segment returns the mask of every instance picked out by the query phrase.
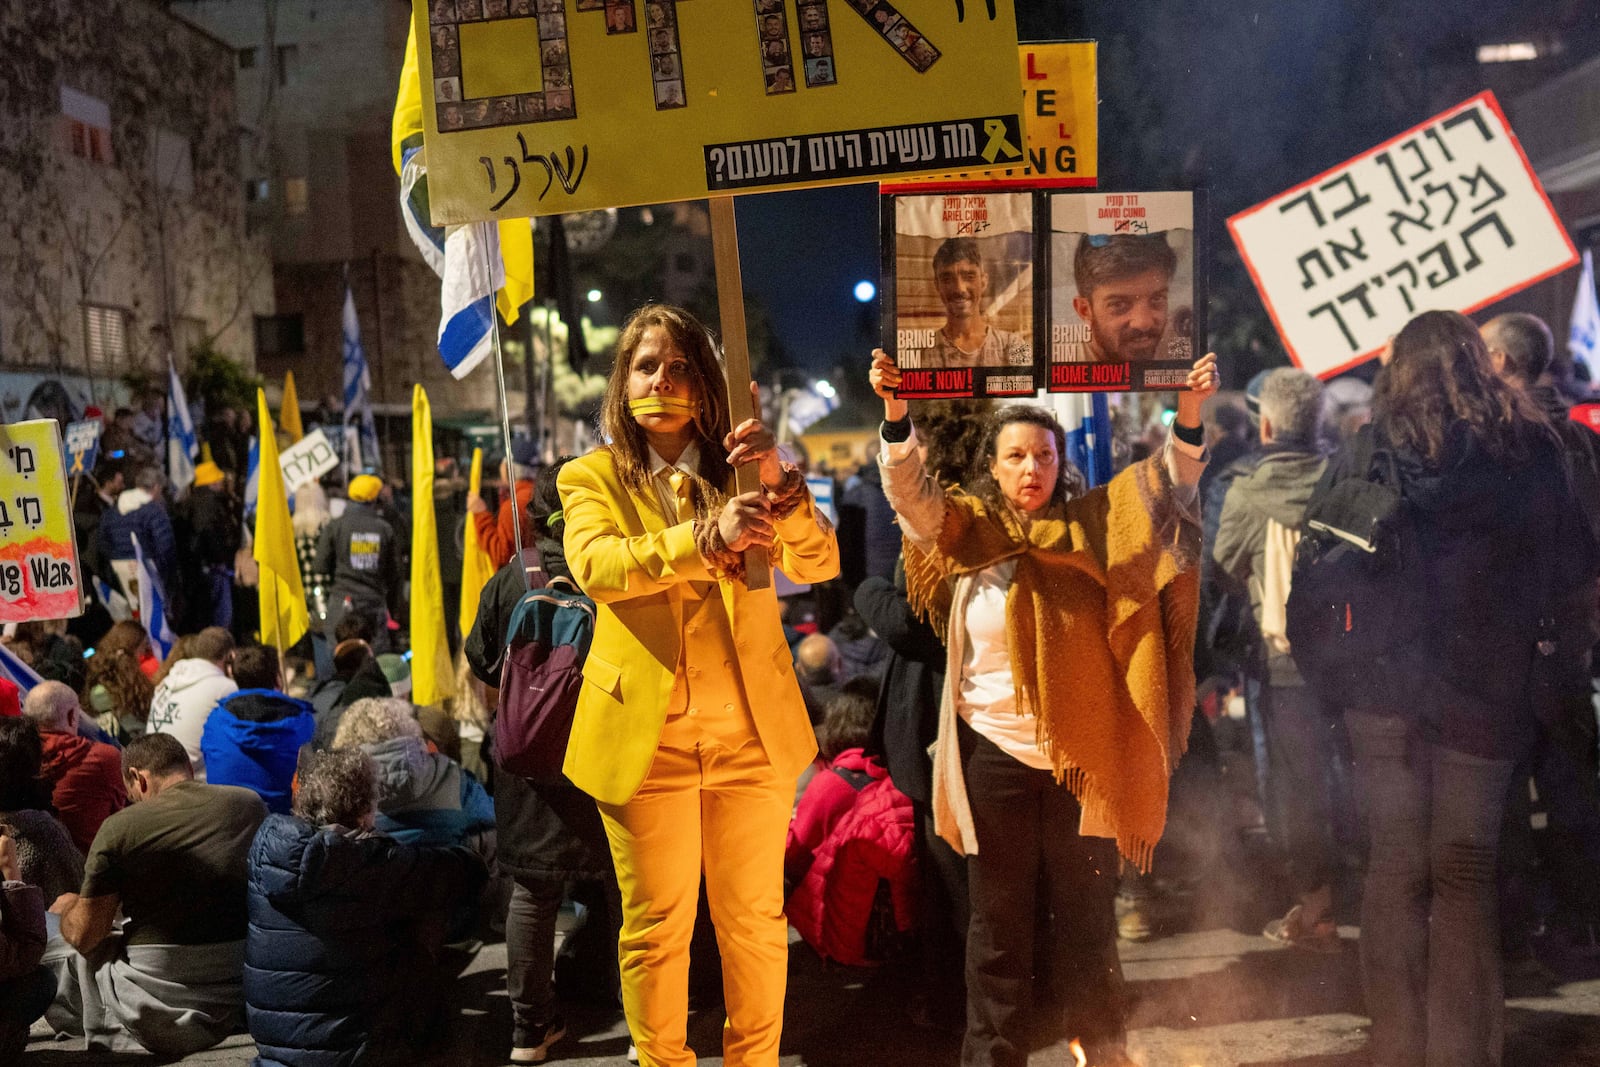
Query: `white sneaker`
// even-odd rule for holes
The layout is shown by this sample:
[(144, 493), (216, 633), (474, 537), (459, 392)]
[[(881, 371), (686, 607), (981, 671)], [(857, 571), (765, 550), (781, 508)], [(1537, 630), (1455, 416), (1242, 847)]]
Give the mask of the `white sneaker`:
[(639, 1063), (639, 1054), (636, 1045), (630, 1043), (626, 1055), (627, 1062), (632, 1063)]

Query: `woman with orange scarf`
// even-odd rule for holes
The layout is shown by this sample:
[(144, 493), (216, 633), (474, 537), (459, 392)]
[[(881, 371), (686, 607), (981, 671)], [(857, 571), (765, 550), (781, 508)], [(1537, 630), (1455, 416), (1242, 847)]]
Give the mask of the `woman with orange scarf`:
[(946, 490), (924, 473), (907, 403), (894, 395), (901, 373), (885, 353), (876, 351), (869, 380), (885, 404), (880, 463), (885, 491), (904, 530), (910, 603), (945, 634), (949, 657), (934, 759), (934, 828), (968, 858), (972, 912), (967, 949), (968, 1014), (962, 1067), (1025, 1067), (1040, 887), (1055, 924), (1050, 972), (1066, 982), (1068, 1024), (1086, 1045), (1092, 1067), (1125, 1067), (1124, 1002), (1113, 915), (1119, 853), (1146, 869), (1165, 823), (1168, 778), (1187, 742), (1194, 688), (1191, 659), (1195, 632), (1200, 531), (1196, 484), (1205, 464), (1199, 406), (1218, 386), (1214, 355), (1197, 360), (1181, 395), (1172, 439), (1162, 453), (1129, 468), (1103, 487), (1075, 495), (1063, 428), (1043, 409), (1008, 405), (992, 413), (971, 491)]

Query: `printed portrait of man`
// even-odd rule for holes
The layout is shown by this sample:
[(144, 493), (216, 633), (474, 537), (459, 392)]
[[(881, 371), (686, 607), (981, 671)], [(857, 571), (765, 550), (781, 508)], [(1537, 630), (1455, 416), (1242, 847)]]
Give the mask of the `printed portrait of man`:
[(1031, 345), (1023, 333), (994, 328), (985, 312), (990, 282), (978, 241), (969, 236), (946, 239), (935, 251), (932, 262), (936, 292), (945, 309), (946, 321), (936, 333), (933, 348), (922, 351), (919, 360), (906, 364), (920, 368), (1027, 366), (1032, 362)]
[(565, 41), (558, 40), (546, 43), (543, 47), (541, 56), (543, 65), (547, 67), (565, 65), (568, 61), (568, 49)]
[(451, 131), (463, 129), (464, 125), (464, 118), (461, 104), (439, 104), (437, 108), (438, 125), (441, 130)]
[(806, 61), (805, 67), (807, 83), (812, 86), (831, 85), (836, 83), (831, 58), (825, 56)]
[(433, 28), (431, 34), (433, 63), (435, 76), (440, 78), (458, 75), (460, 70), (455, 26), (441, 26)]
[(459, 78), (441, 78), (434, 81), (435, 91), (435, 100), (439, 102), (452, 102), (460, 99)]
[(614, 33), (623, 33), (632, 32), (635, 27), (633, 10), (630, 6), (622, 5), (614, 5), (606, 9), (606, 18), (608, 30)]
[(803, 30), (810, 31), (821, 30), (826, 25), (826, 15), (825, 10), (820, 4), (799, 8), (799, 15), (800, 23)]
[(652, 66), (653, 76), (656, 80), (677, 78), (681, 75), (677, 54), (668, 53), (652, 56)]
[(679, 108), (686, 106), (680, 81), (663, 81), (654, 83), (656, 104), (658, 109)]
[(787, 58), (787, 42), (782, 40), (770, 40), (762, 42), (762, 47), (764, 63), (768, 65), (782, 64)]
[(769, 15), (761, 18), (761, 34), (764, 39), (773, 40), (783, 39), (786, 35), (784, 21), (780, 15)]
[(484, 14), (486, 19), (496, 19), (506, 17), (509, 13), (509, 0), (482, 0)]
[(792, 73), (788, 67), (779, 67), (766, 76), (766, 90), (768, 94), (793, 92), (795, 88)]
[(1087, 235), (1079, 241), (1074, 256), (1075, 295), (1072, 301), (1074, 311), (1090, 328), (1089, 362), (1137, 362), (1160, 358), (1158, 347), (1168, 325), (1169, 289), (1178, 264), (1176, 255), (1163, 234), (1137, 235)]
[(666, 29), (649, 32), (651, 53), (668, 53), (676, 51), (671, 35)]
[(430, 21), (434, 23), (440, 23), (455, 22), (457, 15), (456, 0), (430, 0)]
[(545, 86), (551, 88), (566, 87), (571, 85), (571, 76), (570, 67), (564, 63), (550, 66), (544, 68), (543, 75)]
[(829, 40), (826, 34), (814, 33), (806, 36), (804, 40), (805, 55), (810, 58), (818, 58), (829, 54)]

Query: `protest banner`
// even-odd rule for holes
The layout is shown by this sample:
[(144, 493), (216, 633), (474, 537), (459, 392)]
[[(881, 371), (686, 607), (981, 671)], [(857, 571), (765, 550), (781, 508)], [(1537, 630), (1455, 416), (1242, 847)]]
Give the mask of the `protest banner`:
[(0, 623), (71, 618), (82, 613), (81, 578), (59, 424), (54, 418), (0, 425)]
[(1047, 387), (1056, 392), (1181, 389), (1204, 336), (1202, 293), (1196, 253), (1195, 193), (1169, 192), (1054, 194), (1049, 197), (1049, 345)]
[(883, 344), (904, 373), (898, 395), (905, 398), (1031, 396), (1037, 387), (1034, 354), (1035, 206), (1032, 192), (943, 192), (886, 198), (883, 219), (884, 274), (894, 282), (883, 289)]
[(1096, 41), (1023, 44), (1018, 49), (1022, 80), (1025, 157), (1024, 166), (885, 180), (881, 185), (884, 193), (937, 189), (1056, 188), (1092, 188), (1098, 183), (1098, 102)]
[(1493, 94), (1486, 91), (1320, 175), (1228, 219), (1229, 229), (1290, 357), (1299, 367), (1326, 379), (1375, 356), (1411, 317), (1422, 310), (1445, 309), (1469, 313), (1578, 263), (1578, 256)]
[(337, 467), (340, 462), (340, 454), (326, 438), (322, 430), (318, 428), (303, 436), (298, 442), (283, 450), (280, 457), (280, 466), (283, 472), (288, 492), (292, 493)]
[(1013, 0), (994, 0), (986, 6), (924, 5), (902, 11), (887, 0), (684, 0), (581, 0), (570, 6), (561, 0), (414, 0), (433, 223), (438, 225), (692, 199), (715, 194), (860, 182), (887, 176), (1021, 165), (1024, 160)]
[(70, 457), (69, 475), (77, 476), (90, 472), (93, 468), (102, 427), (101, 421), (95, 419), (67, 423), (64, 435), (66, 451)]

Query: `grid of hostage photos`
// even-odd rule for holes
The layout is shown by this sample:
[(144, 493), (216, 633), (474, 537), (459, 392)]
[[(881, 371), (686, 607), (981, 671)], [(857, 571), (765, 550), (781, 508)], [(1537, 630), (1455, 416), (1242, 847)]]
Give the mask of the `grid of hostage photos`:
[[(797, 85), (784, 0), (755, 0), (756, 21), (766, 94), (771, 95), (795, 92)], [(801, 36), (803, 71), (806, 86), (813, 87), (837, 84), (833, 48), (825, 0), (798, 0), (796, 7)]]
[(686, 101), (680, 41), (674, 3), (648, 0), (645, 7), (655, 106), (658, 111), (686, 107)]
[[(457, 131), (576, 117), (566, 23), (562, 0), (430, 0), (430, 45), (437, 127), (442, 131)], [(487, 97), (464, 98), (461, 74), (460, 29), (463, 24), (519, 17), (537, 17), (543, 91)], [(632, 20), (632, 4), (624, 0), (628, 16)]]
[[(877, 33), (919, 73), (927, 71), (940, 56), (940, 51), (918, 31), (914, 25), (886, 0), (848, 0), (851, 6), (857, 10)], [(814, 0), (820, 10), (824, 0)]]

